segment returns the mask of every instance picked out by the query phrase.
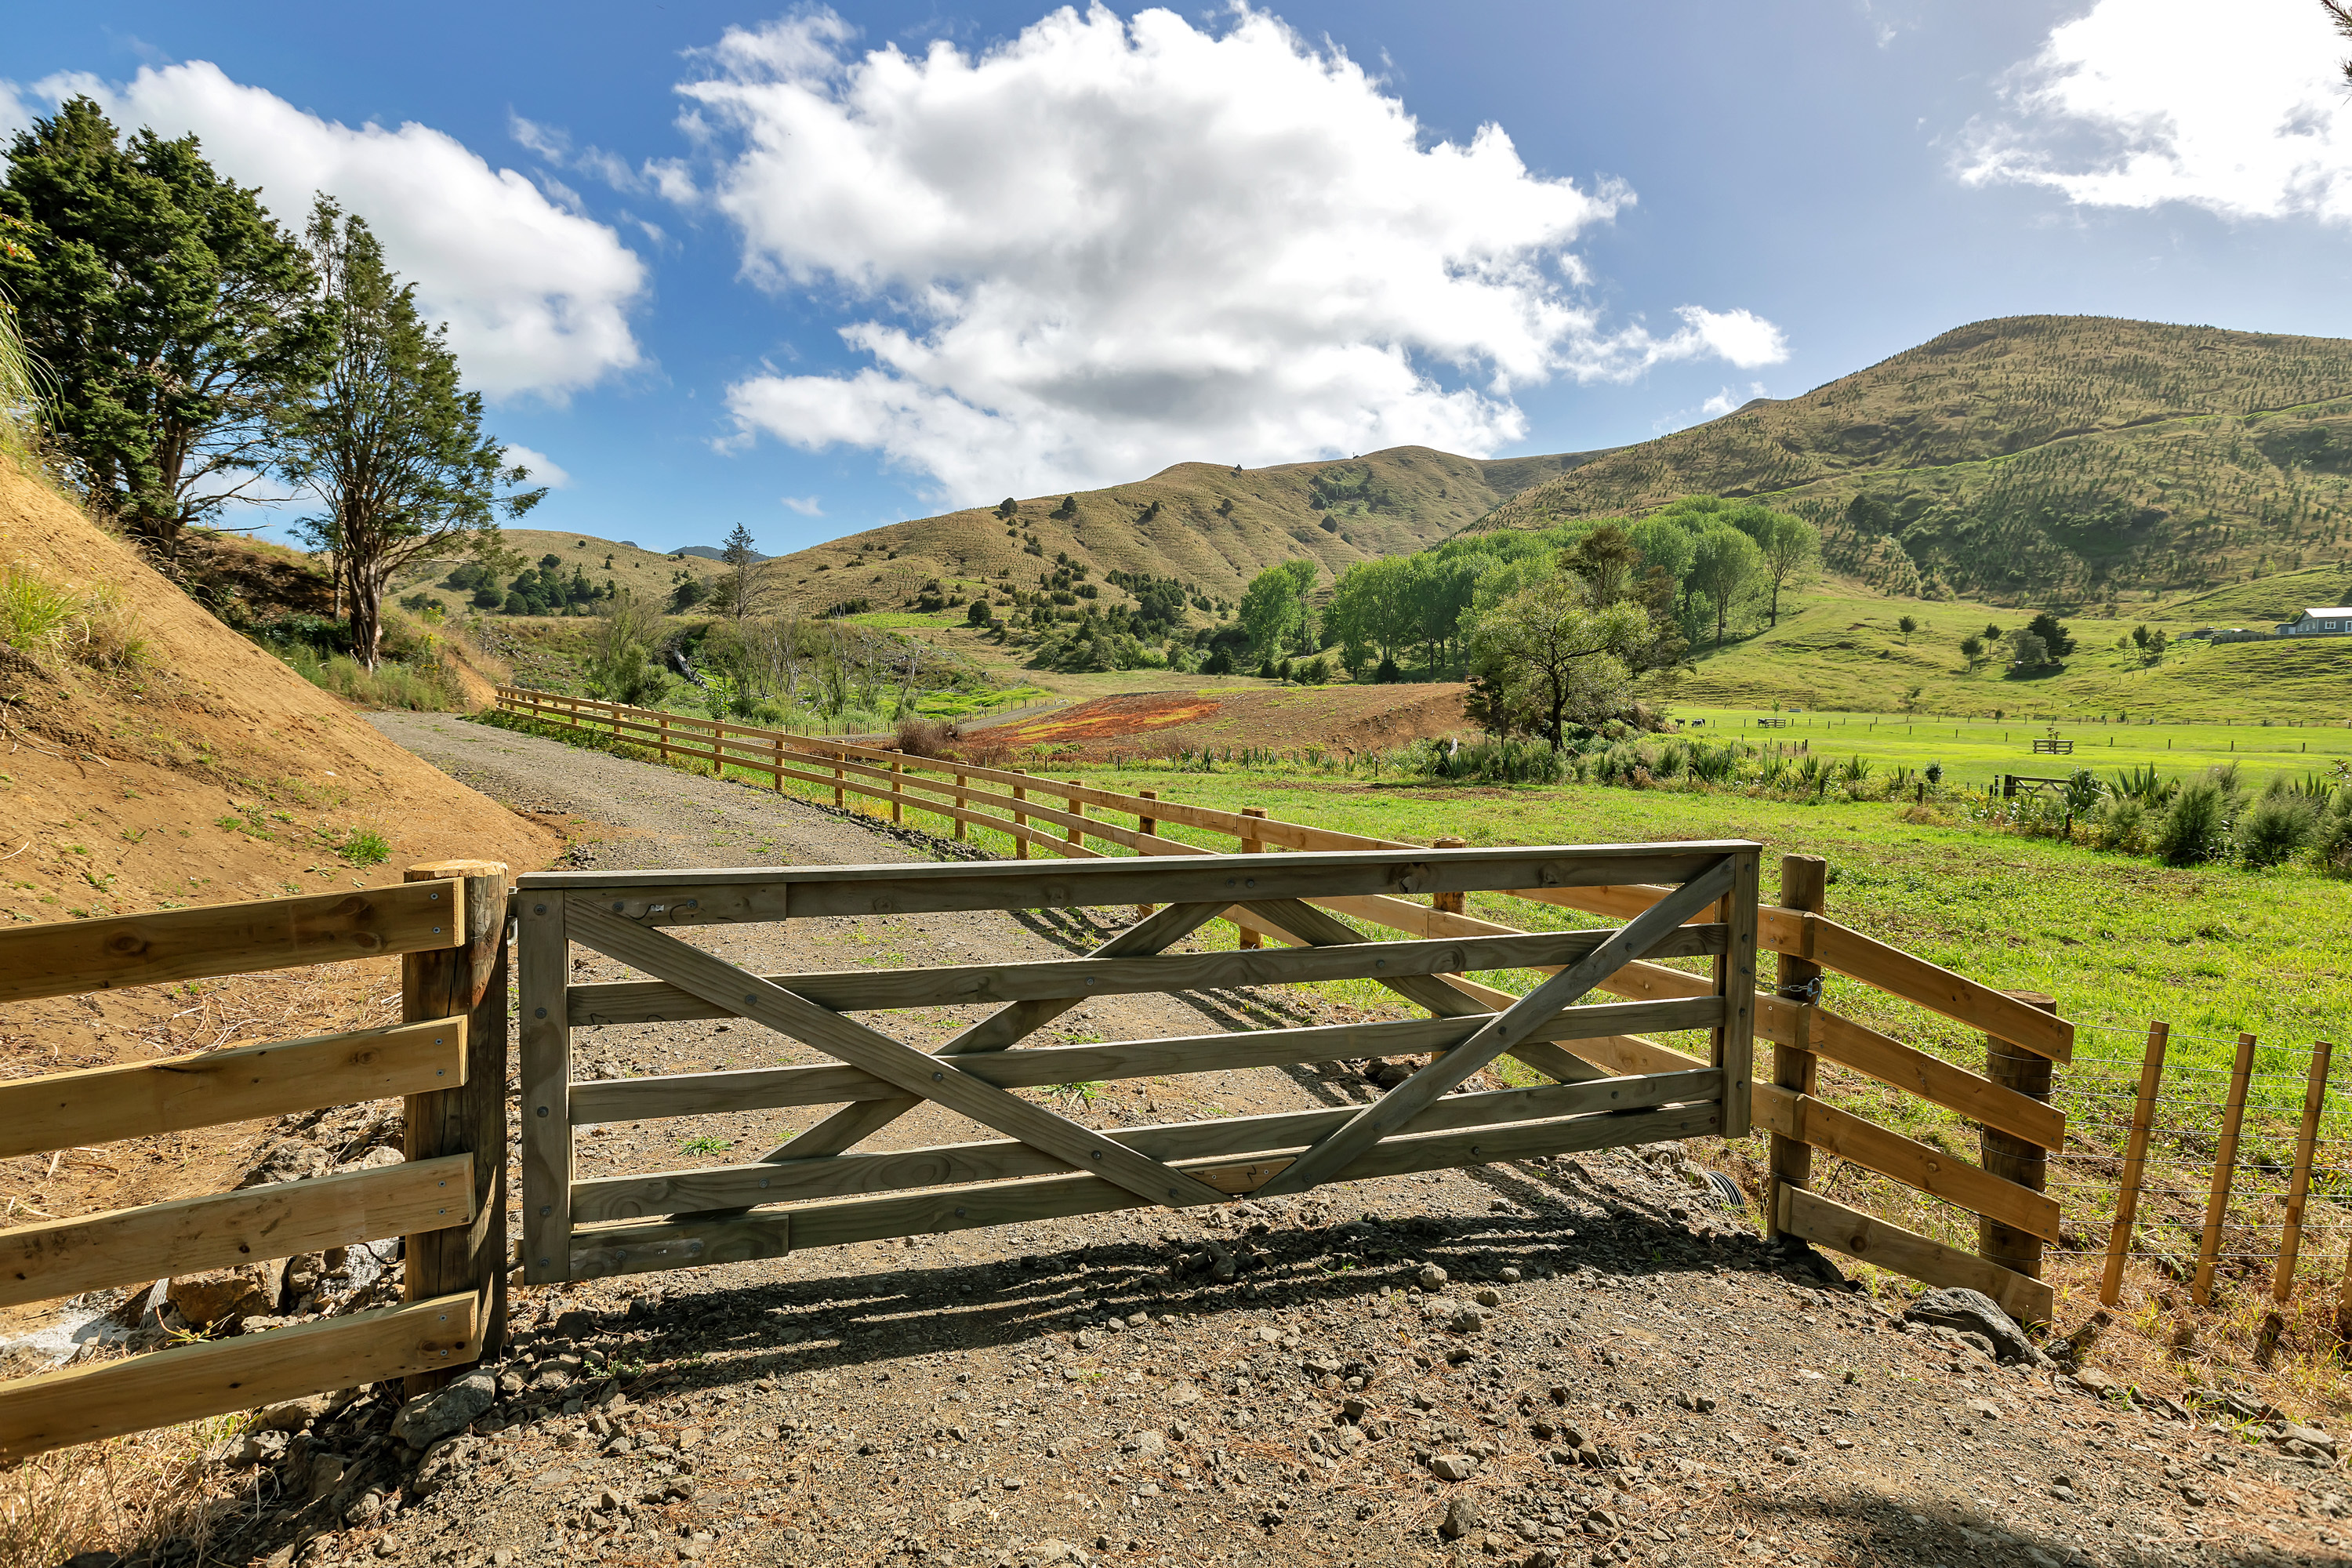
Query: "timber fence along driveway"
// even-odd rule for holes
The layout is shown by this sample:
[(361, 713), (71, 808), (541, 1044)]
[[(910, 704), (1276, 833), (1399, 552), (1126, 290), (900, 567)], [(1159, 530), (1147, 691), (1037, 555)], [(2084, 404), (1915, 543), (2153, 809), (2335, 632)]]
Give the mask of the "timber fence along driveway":
[[(1706, 844), (1203, 856), (1181, 859), (530, 874), (517, 887), (525, 1278), (537, 1284), (778, 1256), (806, 1247), (1149, 1205), (1190, 1206), (1355, 1179), (1748, 1130), (1759, 847)], [(1081, 959), (897, 971), (754, 975), (680, 940), (681, 927), (831, 916), (1137, 905), (1162, 906)], [(1369, 1105), (1097, 1131), (1013, 1092), (1013, 1089), (1388, 1054), (1431, 1056), (1410, 1078)], [(1433, 1015), (1426, 1019), (1051, 1047), (1021, 1043), (1056, 1016), (1098, 995), (1347, 979), (1372, 979)], [(1662, 897), (1615, 929), (1373, 942), (1308, 900), (1626, 885), (1660, 884)], [(573, 1174), (572, 1130), (584, 1124), (796, 1105), (839, 1108), (758, 1163), (582, 1181)], [(605, 1024), (736, 1017), (814, 1047), (833, 1063), (573, 1082), (571, 1034)], [(1711, 1057), (1619, 1076), (1560, 1047), (1624, 1044), (1637, 1029), (1710, 1031)], [(929, 1054), (843, 1015), (977, 1003), (999, 1009)], [(1003, 1135), (989, 1141), (881, 1152), (859, 1145), (926, 1100)], [(1689, 994), (1629, 1003), (1584, 1000), (1629, 963), (1677, 956), (1712, 961)], [(1292, 946), (1182, 954), (1167, 951), (1213, 919), (1242, 919)], [(1541, 1087), (1452, 1093), (1506, 1053), (1556, 1081)], [(1524, 967), (1552, 972), (1523, 998), (1450, 978), (1466, 971)], [(627, 963), (649, 980), (572, 984), (573, 943)]]

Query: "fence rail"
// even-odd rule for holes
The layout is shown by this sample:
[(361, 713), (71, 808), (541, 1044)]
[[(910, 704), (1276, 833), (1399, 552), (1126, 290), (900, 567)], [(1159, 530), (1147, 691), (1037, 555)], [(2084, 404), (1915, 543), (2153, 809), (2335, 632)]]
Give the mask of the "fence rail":
[(0, 1158), (183, 1131), (394, 1096), (404, 1098), (408, 1129), (405, 1163), (0, 1229), (0, 1304), (9, 1306), (398, 1236), (407, 1245), (406, 1304), (87, 1364), (0, 1383), (0, 1458), (14, 1459), (63, 1446), (400, 1375), (421, 1392), (499, 1342), (502, 1311), (506, 868), (459, 861), (412, 868), (404, 884), (357, 893), (280, 899), (0, 931), (0, 1000), (20, 1000), (378, 956), (403, 956), (403, 1025), (0, 1083)]
[[(509, 714), (644, 746), (663, 757), (762, 775), (779, 791), (796, 784), (883, 804), (894, 823), (913, 809), (944, 820), (957, 839), (979, 826), (1011, 838), (1017, 858), (1038, 849), (1064, 858), (1097, 859), (1118, 848), (1150, 857), (1198, 857), (1217, 852), (1162, 834), (1168, 825), (1232, 838), (1244, 853), (1378, 850), (1403, 858), (1428, 855), (1429, 847), (995, 767), (504, 686), (497, 705)], [(1958, 1066), (1776, 987), (1748, 999), (1748, 1026), (1791, 1064), (1752, 1088), (1754, 1118), (1789, 1143), (1822, 1151), (2037, 1239), (2057, 1237), (2056, 1207), (2031, 1180), (2022, 1183), (1877, 1126), (1820, 1100), (1798, 1058), (1827, 1058), (2045, 1152), (2064, 1147), (2064, 1117), (2041, 1093)], [(1988, 1034), (1990, 1065), (2021, 1049), (2051, 1063), (2072, 1059), (2073, 1026), (2062, 1017), (1840, 924), (1813, 908), (1759, 908), (1757, 944), (1798, 964), (1830, 970)], [(1931, 1283), (1986, 1288), (2026, 1319), (2047, 1319), (2053, 1292), (2032, 1271), (1986, 1275), (1987, 1262), (1876, 1220), (1872, 1258)], [(1523, 929), (1471, 916), (1428, 888), (1304, 894), (1307, 903), (1361, 923), (1432, 940), (1525, 936)], [(1629, 864), (1611, 880), (1494, 888), (1494, 895), (1625, 921), (1653, 909), (1664, 890)], [(1571, 1054), (1616, 1072), (1683, 1072), (1707, 1064), (1640, 1036), (1624, 1032), (1561, 1043)], [(1688, 998), (1707, 989), (1704, 977), (1639, 960), (1603, 976), (1599, 989), (1634, 1002)], [(1808, 1205), (1787, 1210), (1772, 1196), (1766, 1215), (1775, 1226), (1858, 1256), (1855, 1227)], [(721, 900), (700, 919), (777, 918), (781, 902), (755, 908), (748, 897), (650, 887), (634, 910), (696, 896)], [(1163, 868), (1142, 873), (1103, 901), (1159, 901)], [(1454, 975), (1442, 983), (1487, 1007), (1508, 1006), (1508, 994)], [(1246, 947), (1260, 927), (1229, 910)]]

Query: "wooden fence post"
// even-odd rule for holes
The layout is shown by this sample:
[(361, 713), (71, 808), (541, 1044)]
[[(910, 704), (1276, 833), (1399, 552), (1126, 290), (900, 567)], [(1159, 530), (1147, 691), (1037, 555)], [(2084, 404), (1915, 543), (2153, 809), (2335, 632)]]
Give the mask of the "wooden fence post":
[(953, 775), (953, 817), (952, 837), (955, 841), (963, 841), (968, 837), (965, 817), (968, 808), (966, 791), (967, 775), (959, 769)]
[(2117, 1207), (2110, 1236), (2099, 1298), (2107, 1308), (2118, 1305), (2120, 1286), (2135, 1228), (2138, 1203), (2168, 1039), (2168, 1023), (2151, 1020), (2117, 1196)]
[[(1256, 930), (1245, 924), (1237, 924), (1237, 947), (1244, 949), (1256, 949), (1263, 946), (1263, 939)], [(1239, 840), (1239, 852), (1245, 854), (1263, 853), (1263, 840), (1245, 837)], [(1264, 808), (1244, 805), (1240, 812), (1243, 816), (1262, 819), (1267, 815)]]
[[(1024, 813), (1016, 808), (1010, 813), (1016, 830), (1013, 836), (1015, 859), (1025, 860), (1028, 857), (1028, 839), (1024, 830), (1027, 825), (1027, 818)], [(1012, 798), (1017, 802), (1025, 800), (1025, 787), (1014, 784), (1011, 789)], [(1015, 768), (1008, 771), (1018, 776), (1026, 776), (1027, 770)]]
[(2315, 1045), (2297, 1143), (2281, 1247), (2274, 1274), (2273, 1297), (2282, 1306), (2289, 1300), (2297, 1260), (2320, 1118), (2324, 1108), (2332, 1048), (2330, 1042), (2321, 1041)]
[[(1466, 892), (1457, 891), (1432, 893), (1431, 903), (1433, 910), (1461, 915), (1466, 913)], [(1454, 837), (1441, 837), (1432, 841), (1432, 847), (1440, 850), (1457, 849), (1468, 847), (1465, 839)]]
[(834, 805), (837, 810), (845, 808), (845, 773), (842, 765), (846, 760), (846, 752), (836, 750), (835, 756), (835, 764), (833, 770), (834, 779)]
[[(1807, 1188), (1812, 1171), (1812, 1148), (1800, 1139), (1775, 1132), (1768, 1136), (1769, 1181), (1765, 1205), (1768, 1233), (1776, 1237), (1781, 1235), (1780, 1218), (1785, 1208), (1783, 1190)], [(1825, 909), (1828, 862), (1822, 857), (1788, 855), (1781, 858), (1780, 906), (1820, 915)], [(1775, 1043), (1773, 1049), (1773, 1083), (1805, 1097), (1817, 1092), (1818, 1056), (1810, 1049)], [(1782, 999), (1818, 998), (1822, 967), (1801, 956), (1784, 953), (1778, 956), (1776, 982)], [(1811, 1038), (1814, 1001), (1801, 1001), (1795, 1009), (1805, 1042)], [(1801, 922), (1810, 949), (1811, 922)]]
[(672, 759), (670, 726), (670, 715), (666, 712), (659, 717), (657, 742), (663, 765), (667, 765)]
[[(1980, 1163), (1987, 1172), (2039, 1194), (2047, 1190), (2047, 1151), (2032, 1142), (1986, 1127), (1980, 1134)], [(2051, 1098), (2053, 1062), (2048, 1058), (1987, 1035), (1987, 1079), (2046, 1104)], [(1979, 1257), (2037, 1280), (2042, 1277), (2043, 1242), (2040, 1237), (1979, 1215)], [(2039, 993), (2013, 992), (2011, 996), (2038, 1010), (2055, 1015), (2057, 1008), (2055, 998)]]
[[(1143, 837), (1157, 837), (1158, 818), (1139, 814), (1137, 832)], [(1135, 910), (1138, 921), (1149, 918), (1154, 912), (1154, 906), (1149, 903), (1138, 903)], [(1139, 788), (1136, 793), (1140, 799), (1155, 801), (1159, 798), (1155, 790)], [(1139, 854), (1151, 854), (1152, 850), (1139, 847)]]
[(903, 823), (903, 774), (904, 767), (902, 759), (893, 758), (890, 766), (891, 777), (889, 807), (890, 820), (895, 824)]
[(2200, 1240), (2199, 1261), (2192, 1285), (2192, 1300), (2200, 1306), (2210, 1306), (2211, 1282), (2218, 1258), (2227, 1205), (2234, 1176), (2234, 1165), (2250, 1081), (2256, 1039), (2252, 1035), (2241, 1032), (2224, 1106), (2223, 1123), (2217, 1149), (2208, 1208)]
[[(1082, 828), (1073, 823), (1066, 830), (1066, 842), (1075, 846), (1082, 846), (1084, 835)], [(1085, 811), (1085, 803), (1074, 795), (1065, 798), (1072, 816), (1083, 817)], [(1073, 788), (1083, 787), (1083, 780), (1071, 779), (1065, 782)]]
[[(484, 1357), (493, 1356), (502, 1343), (506, 1307), (506, 1152), (508, 867), (496, 861), (454, 860), (412, 865), (404, 873), (407, 883), (462, 879), (462, 906), (450, 911), (451, 947), (405, 954), (402, 961), (402, 1011), (404, 1023), (457, 1016), (467, 1018), (466, 1080), (461, 1086), (405, 1097), (404, 1153), (409, 1163), (467, 1152), (474, 1157), (474, 1224), (405, 1237), (404, 1300), (414, 1302), (471, 1289), (481, 1305)], [(457, 1374), (454, 1369), (408, 1374), (404, 1391), (411, 1396), (437, 1388)]]

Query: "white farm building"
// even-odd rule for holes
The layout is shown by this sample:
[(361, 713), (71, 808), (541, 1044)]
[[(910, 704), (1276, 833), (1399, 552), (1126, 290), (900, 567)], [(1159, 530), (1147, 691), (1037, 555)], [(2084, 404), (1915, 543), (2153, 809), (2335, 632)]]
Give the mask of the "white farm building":
[(2336, 637), (2352, 636), (2352, 606), (2306, 607), (2295, 620), (2277, 625), (2276, 630), (2279, 637)]

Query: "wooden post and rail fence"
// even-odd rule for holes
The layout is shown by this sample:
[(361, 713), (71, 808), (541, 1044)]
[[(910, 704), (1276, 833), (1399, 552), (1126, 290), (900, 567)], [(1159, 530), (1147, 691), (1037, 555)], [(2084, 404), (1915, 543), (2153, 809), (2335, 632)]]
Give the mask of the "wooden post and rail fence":
[[(1766, 1220), (1773, 1228), (1930, 1283), (1979, 1289), (2023, 1321), (2048, 1321), (2054, 1297), (2027, 1241), (2052, 1244), (2059, 1238), (2059, 1206), (2037, 1184), (2030, 1152), (2063, 1149), (2066, 1119), (2047, 1100), (2048, 1073), (2012, 1069), (2019, 1055), (2054, 1064), (2071, 1060), (2074, 1029), (2042, 996), (2015, 997), (1867, 937), (1821, 912), (1821, 865), (1792, 856), (1783, 860), (1781, 905), (1759, 910), (1759, 942), (1786, 966), (1752, 1004), (1754, 1036), (1774, 1047), (1772, 1080), (1754, 1085), (1754, 1121), (1774, 1134)], [(1280, 821), (1252, 806), (1234, 813), (1070, 782), (1057, 784), (1027, 773), (520, 689), (499, 688), (498, 709), (510, 715), (642, 744), (665, 723), (677, 755), (764, 778), (779, 792), (794, 784), (831, 790), (836, 805), (857, 795), (1011, 837), (1016, 859), (1035, 848), (1073, 859), (1104, 858), (1097, 843), (1148, 856), (1202, 856), (1213, 851), (1164, 835), (1169, 825), (1231, 838), (1241, 854), (1364, 850), (1419, 856), (1427, 847)], [(1951, 1110), (1998, 1134), (1975, 1164), (1818, 1099), (1812, 1075), (1822, 1059)], [(1984, 1032), (1992, 1073), (1979, 1075), (1819, 1005), (1818, 977), (1825, 969)], [(1832, 1155), (1979, 1217), (1979, 1251), (1952, 1247), (1833, 1201), (1811, 1187), (1812, 1152)], [(1424, 938), (1517, 936), (1527, 931), (1444, 904), (1386, 897), (1333, 896), (1307, 901), (1360, 923)], [(1623, 920), (1648, 910), (1666, 889), (1632, 883), (1601, 887), (1493, 889), (1489, 893)], [(1699, 1059), (1634, 1034), (1567, 1047), (1591, 1064), (1617, 1073), (1692, 1070)], [(1707, 991), (1705, 976), (1638, 961), (1601, 980), (1601, 989), (1635, 1001), (1693, 996)], [(1490, 1006), (1508, 1006), (1510, 994), (1465, 979), (1455, 987)], [(1244, 951), (1280, 932), (1263, 932), (1238, 910), (1233, 921)], [(1105, 816), (1133, 817), (1132, 829)]]
[(16, 1305), (399, 1237), (407, 1258), (404, 1304), (237, 1337), (204, 1341), (0, 1383), (0, 1459), (394, 1377), (422, 1393), (502, 1342), (504, 1255), (507, 868), (471, 860), (412, 867), (403, 885), (0, 931), (0, 1003), (374, 958), (403, 958), (402, 1022), (394, 1026), (0, 1082), (0, 1158), (180, 1132), (393, 1097), (405, 1100), (405, 1162), (0, 1230), (0, 1305)]

